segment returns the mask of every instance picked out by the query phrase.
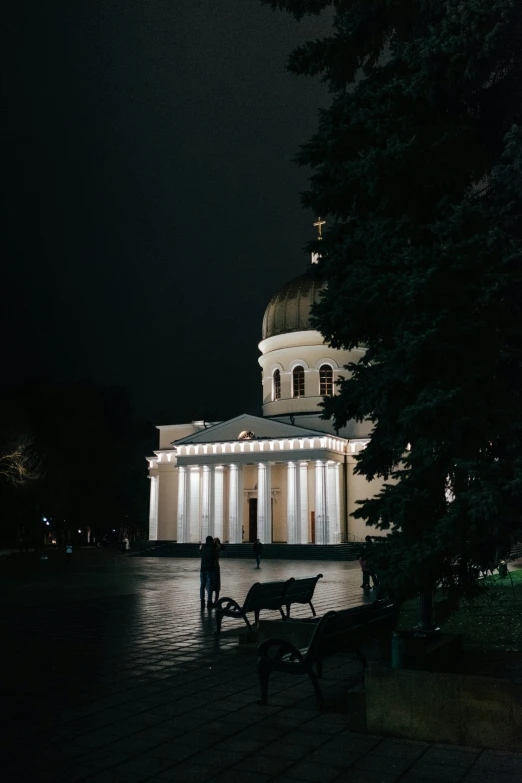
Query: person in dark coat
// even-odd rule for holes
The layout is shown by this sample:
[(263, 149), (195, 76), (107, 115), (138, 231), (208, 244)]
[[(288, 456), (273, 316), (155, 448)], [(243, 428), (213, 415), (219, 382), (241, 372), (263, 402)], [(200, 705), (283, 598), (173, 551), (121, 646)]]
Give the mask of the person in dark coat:
[(210, 610), (213, 607), (212, 598), (216, 568), (217, 557), (216, 556), (216, 548), (212, 536), (206, 536), (205, 544), (200, 547), (201, 556), (200, 575), (200, 593), (201, 609), (205, 609), (205, 590), (207, 593), (208, 601), (207, 605)]
[(370, 591), (370, 576), (373, 583), (373, 588), (378, 588), (379, 582), (375, 572), (367, 561), (371, 556), (374, 546), (371, 536), (367, 535), (365, 538), (365, 543), (361, 549), (359, 562), (361, 567), (363, 580), (362, 588), (366, 591)]
[(255, 542), (253, 546), (254, 555), (256, 560), (258, 570), (260, 567), (261, 554), (263, 549), (263, 546), (258, 537)]
[(214, 583), (213, 587), (214, 593), (214, 606), (219, 599), (220, 590), (221, 586), (220, 571), (220, 555), (225, 547), (221, 543), (219, 538), (215, 538), (214, 543), (216, 550), (216, 566), (214, 578)]

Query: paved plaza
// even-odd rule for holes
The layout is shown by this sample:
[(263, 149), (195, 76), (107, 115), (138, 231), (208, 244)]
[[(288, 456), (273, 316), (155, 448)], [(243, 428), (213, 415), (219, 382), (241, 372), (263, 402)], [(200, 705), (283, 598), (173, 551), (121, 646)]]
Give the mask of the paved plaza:
[[(324, 689), (331, 707), (322, 714), (316, 709), (309, 680), (275, 675), (271, 682), (269, 706), (260, 707), (255, 652), (228, 634), (216, 641), (212, 612), (199, 610), (199, 561), (191, 559), (126, 557), (112, 552), (78, 551), (68, 566), (57, 552), (44, 562), (14, 558), (0, 562), (0, 607), (3, 643), (0, 648), (2, 663), (3, 758), (2, 781), (120, 783), (175, 781), (197, 783), (344, 781), (351, 783), (411, 783), (433, 781), (441, 783), (521, 783), (522, 755), (391, 739), (349, 732), (347, 714), (335, 706), (359, 675), (361, 665), (344, 656), (333, 660), (325, 672)], [(361, 603), (360, 574), (357, 564), (265, 561), (257, 572), (250, 560), (222, 560), (222, 593), (242, 600), (253, 581), (323, 573), (314, 601), (318, 614)], [(231, 621), (224, 621), (224, 630), (234, 627)], [(309, 614), (305, 608), (292, 614)]]

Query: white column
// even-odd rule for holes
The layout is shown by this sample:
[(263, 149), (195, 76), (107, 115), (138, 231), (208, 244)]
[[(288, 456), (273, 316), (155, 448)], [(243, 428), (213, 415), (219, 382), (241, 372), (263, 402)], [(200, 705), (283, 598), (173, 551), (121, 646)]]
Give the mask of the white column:
[(327, 543), (332, 544), (340, 543), (340, 509), (339, 486), (339, 463), (335, 462), (329, 462), (327, 466), (327, 517), (328, 521), (327, 536)]
[(201, 479), (200, 472), (200, 468), (195, 466), (191, 466), (189, 472), (189, 540), (192, 544), (201, 541), (201, 512), (200, 489)]
[(149, 525), (149, 540), (157, 540), (158, 534), (158, 500), (159, 480), (159, 476), (151, 476), (150, 479), (151, 484), (150, 489)]
[(341, 464), (336, 462), (335, 479), (335, 489), (337, 501), (336, 512), (335, 531), (336, 529), (336, 543), (341, 543), (341, 480), (340, 482)]
[(272, 539), (271, 489), (271, 468), (269, 463), (258, 463), (258, 495), (257, 518), (257, 535), (262, 543), (271, 543)]
[(213, 527), (211, 519), (212, 506), (211, 499), (212, 484), (211, 481), (211, 467), (205, 464), (202, 468), (201, 504), (201, 540), (204, 541), (208, 535), (213, 535)]
[(178, 495), (177, 518), (177, 543), (185, 543), (189, 541), (188, 528), (187, 490), (187, 470), (183, 465), (178, 468)]
[(315, 518), (316, 544), (324, 544), (328, 543), (327, 533), (328, 525), (326, 501), (327, 494), (326, 489), (326, 466), (325, 461), (317, 460), (315, 464)]
[(287, 543), (292, 544), (299, 543), (298, 519), (299, 513), (298, 480), (297, 466), (295, 462), (291, 461), (287, 463)]
[(213, 472), (213, 528), (214, 536), (219, 538), (223, 541), (224, 530), (223, 526), (224, 518), (224, 471), (223, 466), (219, 465), (214, 467)]
[(299, 526), (299, 541), (302, 545), (308, 543), (309, 539), (308, 514), (308, 462), (301, 462), (299, 465)]
[(241, 466), (234, 464), (230, 464), (229, 469), (229, 543), (241, 543), (242, 537), (242, 475)]

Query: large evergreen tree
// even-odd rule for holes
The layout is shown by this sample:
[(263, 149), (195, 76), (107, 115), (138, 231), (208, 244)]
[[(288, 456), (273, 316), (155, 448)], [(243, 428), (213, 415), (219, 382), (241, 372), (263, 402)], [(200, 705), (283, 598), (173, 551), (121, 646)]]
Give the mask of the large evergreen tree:
[(302, 149), (298, 160), (312, 168), (311, 187), (303, 202), (329, 220), (329, 230), (321, 248), (328, 289), (316, 312), (316, 325), (334, 347), (366, 346), (366, 353), (324, 408), (340, 428), (352, 417), (374, 422), (372, 440), (360, 458), (357, 470), (369, 478), (380, 476), (387, 480), (381, 495), (362, 504), (355, 514), (370, 525), (391, 531), (378, 556), (384, 580), (401, 597), (442, 584), (454, 598), (472, 589), (475, 564), (486, 564), (522, 533), (522, 278), (521, 255), (522, 165), (521, 99), (522, 95), (522, 0), (263, 0), (296, 16), (334, 11), (332, 37), (309, 42), (291, 54), (290, 69), (298, 74), (321, 75), (333, 93), (330, 107), (320, 113), (318, 132)]

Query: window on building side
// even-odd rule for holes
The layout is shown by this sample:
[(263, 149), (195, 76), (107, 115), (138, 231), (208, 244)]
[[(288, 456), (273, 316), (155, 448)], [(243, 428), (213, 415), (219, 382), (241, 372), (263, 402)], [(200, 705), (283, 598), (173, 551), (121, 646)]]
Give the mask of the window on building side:
[(320, 396), (324, 397), (333, 395), (333, 372), (332, 368), (328, 365), (322, 365), (319, 370), (320, 380)]
[(280, 400), (281, 396), (281, 377), (279, 369), (276, 369), (273, 374), (273, 400)]
[(300, 397), (305, 396), (305, 376), (304, 369), (301, 365), (294, 368), (292, 376), (293, 378), (293, 397)]

